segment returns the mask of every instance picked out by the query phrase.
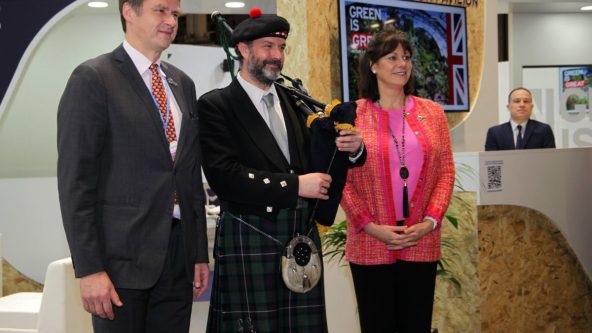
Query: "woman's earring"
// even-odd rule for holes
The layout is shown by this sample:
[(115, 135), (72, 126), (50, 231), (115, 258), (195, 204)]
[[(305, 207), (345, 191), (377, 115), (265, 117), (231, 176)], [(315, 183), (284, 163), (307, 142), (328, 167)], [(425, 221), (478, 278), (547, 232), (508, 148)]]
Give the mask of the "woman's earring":
[(375, 74), (376, 74), (376, 70), (372, 70), (372, 73)]

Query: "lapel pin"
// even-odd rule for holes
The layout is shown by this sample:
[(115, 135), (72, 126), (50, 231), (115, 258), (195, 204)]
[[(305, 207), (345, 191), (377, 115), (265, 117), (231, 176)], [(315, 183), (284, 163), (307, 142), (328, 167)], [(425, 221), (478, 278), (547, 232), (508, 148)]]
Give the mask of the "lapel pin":
[(178, 85), (173, 79), (169, 77), (168, 79), (167, 77), (167, 82), (171, 85), (175, 86), (179, 86)]
[(422, 120), (426, 119), (426, 116), (420, 115), (418, 115), (417, 118), (419, 121), (424, 121)]

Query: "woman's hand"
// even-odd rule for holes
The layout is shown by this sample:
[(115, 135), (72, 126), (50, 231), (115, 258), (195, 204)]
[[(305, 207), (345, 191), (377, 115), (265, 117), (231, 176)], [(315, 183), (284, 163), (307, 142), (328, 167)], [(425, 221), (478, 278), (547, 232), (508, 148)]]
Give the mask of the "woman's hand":
[(433, 230), (434, 223), (429, 220), (425, 220), (420, 223), (418, 223), (408, 227), (404, 227), (403, 233), (405, 237), (401, 238), (401, 240), (395, 244), (388, 244), (387, 249), (390, 250), (398, 250), (406, 248), (406, 247), (415, 246), (420, 239), (427, 234)]
[(379, 225), (372, 222), (364, 226), (364, 231), (375, 238), (386, 244), (387, 244), (387, 249), (392, 250), (397, 250), (416, 245), (417, 241), (412, 236), (405, 234), (406, 226), (399, 226)]

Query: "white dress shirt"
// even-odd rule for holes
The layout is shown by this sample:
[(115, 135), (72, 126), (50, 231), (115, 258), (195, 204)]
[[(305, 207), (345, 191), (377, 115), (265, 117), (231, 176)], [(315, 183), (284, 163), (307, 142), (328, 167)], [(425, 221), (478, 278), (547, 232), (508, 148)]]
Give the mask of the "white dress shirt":
[(513, 136), (515, 146), (517, 145), (517, 141), (518, 135), (519, 130), (518, 130), (517, 126), (520, 125), (522, 126), (522, 138), (524, 138), (524, 135), (528, 121), (521, 123), (517, 123), (512, 120), (510, 120), (511, 128), (512, 126)]
[[(152, 63), (149, 59), (124, 40), (123, 47), (130, 57), (150, 92), (152, 91), (152, 75), (149, 68)], [(177, 138), (181, 137), (180, 136), (181, 123), (182, 119), (180, 109), (172, 92), (168, 84), (166, 75), (160, 67), (160, 59), (155, 62), (159, 65), (159, 70), (167, 94), (167, 98), (170, 102), (171, 112), (173, 119)]]
[(249, 97), (268, 127), (270, 127), (270, 123), (268, 111), (266, 106), (263, 101), (263, 97), (269, 93), (273, 94), (274, 102), (274, 108), (280, 119), (286, 131), (286, 126), (277, 92), (275, 87), (273, 83), (267, 91), (263, 90), (242, 78), (239, 71), (237, 75), (237, 79), (239, 83), (246, 92)]

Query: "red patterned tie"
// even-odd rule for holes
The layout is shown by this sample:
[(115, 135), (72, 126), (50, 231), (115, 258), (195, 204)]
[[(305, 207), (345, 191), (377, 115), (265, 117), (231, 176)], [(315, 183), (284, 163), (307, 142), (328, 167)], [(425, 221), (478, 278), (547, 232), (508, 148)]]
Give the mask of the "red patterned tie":
[[(152, 75), (152, 92), (154, 97), (158, 103), (163, 122), (167, 124), (166, 131), (166, 135), (168, 142), (176, 141), (177, 139), (174, 122), (170, 108), (167, 112), (167, 99), (166, 91), (164, 87), (162, 79), (160, 75), (158, 65), (154, 63), (150, 67)], [(167, 114), (168, 113), (168, 119), (167, 119)]]
[[(152, 75), (152, 93), (157, 102), (158, 103), (163, 122), (167, 124), (166, 129), (166, 136), (169, 143), (177, 140), (174, 122), (170, 108), (167, 112), (167, 99), (166, 91), (164, 88), (163, 82), (159, 72), (159, 68), (157, 64), (154, 63), (149, 67), (151, 71)], [(177, 192), (175, 191), (173, 196), (173, 200), (176, 205), (179, 202)], [(175, 152), (171, 151), (171, 155), (174, 162), (176, 151), (175, 147)], [(167, 118), (167, 114), (168, 112), (168, 120), (164, 120)]]

